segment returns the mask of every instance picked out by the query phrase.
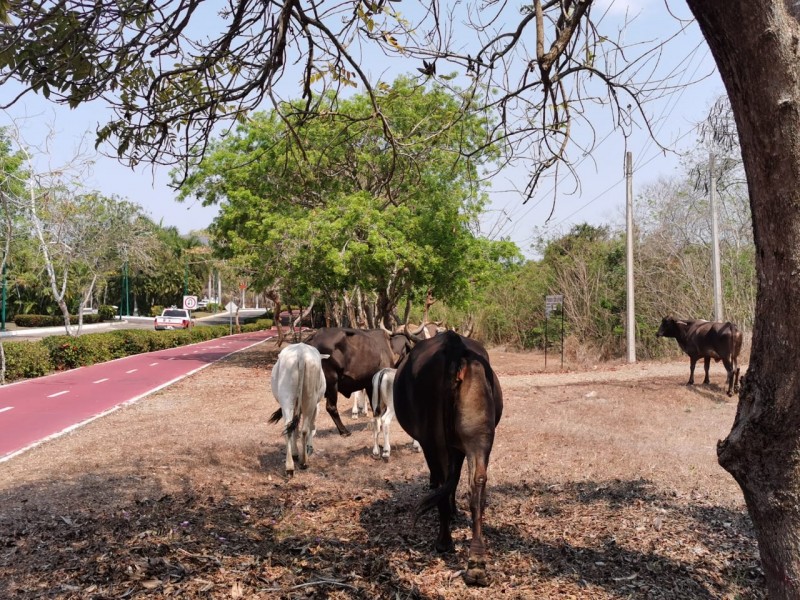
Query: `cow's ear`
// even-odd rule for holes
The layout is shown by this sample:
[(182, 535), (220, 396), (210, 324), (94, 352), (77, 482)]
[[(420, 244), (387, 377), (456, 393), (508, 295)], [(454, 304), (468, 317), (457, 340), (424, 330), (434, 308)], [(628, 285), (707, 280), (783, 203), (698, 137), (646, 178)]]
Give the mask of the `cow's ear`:
[(330, 358), (331, 355), (329, 354), (320, 354), (322, 360)]

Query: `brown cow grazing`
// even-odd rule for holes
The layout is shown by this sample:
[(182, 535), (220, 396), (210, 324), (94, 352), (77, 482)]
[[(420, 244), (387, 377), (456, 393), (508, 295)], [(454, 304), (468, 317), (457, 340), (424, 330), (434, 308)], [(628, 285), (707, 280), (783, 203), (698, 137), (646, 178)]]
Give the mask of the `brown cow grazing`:
[(393, 335), (382, 329), (363, 330), (346, 328), (320, 328), (306, 343), (318, 349), (322, 353), (330, 356), (321, 362), (326, 382), (325, 396), (326, 400), (326, 408), (341, 436), (349, 436), (350, 432), (342, 422), (337, 408), (338, 392), (349, 398), (356, 391), (365, 390), (371, 402), (373, 375), (383, 368), (395, 366), (411, 347), (411, 343), (405, 335)]
[(418, 506), (414, 520), (435, 506), (439, 510), (439, 532), (435, 547), (440, 553), (454, 548), (449, 525), (455, 513), (455, 495), (465, 457), (468, 464), (472, 534), (465, 580), (468, 585), (487, 585), (482, 525), (486, 498), (487, 467), (497, 425), (502, 415), (503, 400), (499, 381), (490, 365), (487, 352), (478, 342), (449, 331), (418, 343), (398, 366), (393, 392), (396, 417), (402, 428), (421, 445), (430, 473), (431, 492)]
[(694, 371), (697, 360), (702, 357), (704, 361), (705, 376), (703, 384), (709, 384), (709, 366), (712, 358), (716, 361), (722, 360), (727, 372), (727, 395), (731, 397), (734, 392), (739, 392), (739, 375), (738, 356), (741, 350), (743, 335), (732, 322), (714, 322), (703, 320), (679, 320), (665, 316), (656, 335), (660, 337), (668, 337), (675, 338), (681, 348), (690, 358), (690, 377), (687, 385), (694, 385)]

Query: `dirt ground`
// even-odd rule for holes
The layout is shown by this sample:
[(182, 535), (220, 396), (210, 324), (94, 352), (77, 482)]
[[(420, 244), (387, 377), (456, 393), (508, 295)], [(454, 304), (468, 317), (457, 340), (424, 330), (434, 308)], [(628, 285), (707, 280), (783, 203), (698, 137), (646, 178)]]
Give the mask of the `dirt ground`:
[(412, 451), (407, 435), (394, 422), (392, 456), (388, 462), (373, 459), (367, 419), (350, 420), (348, 400), (338, 404), (352, 437), (341, 438), (322, 409), (309, 468), (288, 481), (283, 474), (284, 450), (280, 426), (265, 423), (277, 406), (269, 390), (269, 375), (277, 350), (264, 344), (232, 357), (128, 407), (0, 465), (0, 598), (294, 598), (373, 599), (550, 598), (747, 599), (765, 597), (756, 545), (737, 485), (716, 463), (715, 444), (729, 432), (737, 406), (723, 394), (724, 369), (712, 365), (712, 386), (686, 388), (688, 361), (608, 365), (558, 373), (559, 360), (550, 357), (546, 374), (541, 355), (491, 350), (492, 363), (503, 386), (506, 405), (491, 458), (485, 526), (491, 587), (467, 588), (461, 578), (471, 533), (464, 485), (458, 490), (461, 513), (454, 524), (455, 554), (437, 555), (433, 549), (437, 517), (432, 513), (411, 524), (414, 507), (427, 492), (427, 472), (422, 455)]

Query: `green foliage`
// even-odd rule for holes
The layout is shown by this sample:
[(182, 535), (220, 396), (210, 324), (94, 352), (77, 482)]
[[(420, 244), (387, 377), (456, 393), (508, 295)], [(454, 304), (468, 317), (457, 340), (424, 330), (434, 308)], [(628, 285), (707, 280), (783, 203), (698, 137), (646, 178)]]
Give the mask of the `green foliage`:
[(11, 381), (42, 376), (52, 371), (54, 367), (50, 360), (49, 350), (39, 342), (15, 341), (4, 341), (3, 346), (6, 359), (6, 370), (5, 377), (7, 381)]
[(113, 306), (109, 305), (102, 305), (98, 307), (98, 314), (101, 321), (110, 321), (115, 319), (117, 314), (117, 310)]
[[(65, 335), (49, 336), (37, 342), (4, 342), (7, 364), (6, 379), (10, 381), (44, 375), (55, 370), (65, 370), (99, 363), (127, 356), (187, 345), (229, 335), (229, 326), (198, 326), (188, 330), (162, 331), (137, 330), (133, 329), (91, 334), (74, 337)], [(254, 323), (243, 326), (242, 331), (249, 332), (267, 329), (272, 325), (271, 319), (260, 319)]]
[[(64, 326), (64, 317), (60, 314), (50, 315), (18, 314), (13, 319), (14, 323), (20, 327), (43, 327)], [(96, 314), (83, 314), (83, 324), (93, 324), (101, 322), (101, 317), (99, 312)], [(77, 326), (79, 318), (77, 315), (70, 315), (70, 323)]]
[(150, 310), (150, 316), (156, 317), (162, 314), (164, 307), (161, 305), (153, 305)]
[[(481, 240), (473, 232), (486, 199), (478, 169), (498, 156), (495, 147), (483, 147), (487, 122), (483, 117), (463, 114), (462, 99), (435, 85), (424, 86), (401, 77), (383, 91), (383, 113), (404, 147), (399, 158), (387, 150), (380, 123), (371, 120), (374, 108), (365, 94), (341, 102), (335, 112), (330, 97), (319, 101), (331, 109), (329, 117), (312, 121), (292, 130), (275, 113), (255, 115), (234, 134), (214, 144), (211, 154), (191, 172), (181, 197), (196, 196), (206, 204), (220, 203), (220, 213), (211, 228), (219, 252), (238, 261), (254, 275), (254, 284), (266, 288), (280, 288), (286, 300), (306, 303), (314, 293), (333, 300), (354, 287), (377, 296), (379, 318), (393, 311), (403, 296), (430, 290), (437, 299), (467, 306), (486, 273), (499, 262), (519, 260), (519, 251), (512, 243)], [(357, 128), (351, 120), (338, 117), (342, 112), (364, 117)], [(455, 120), (453, 127), (439, 132), (440, 127)], [(462, 158), (471, 151), (471, 160)]]

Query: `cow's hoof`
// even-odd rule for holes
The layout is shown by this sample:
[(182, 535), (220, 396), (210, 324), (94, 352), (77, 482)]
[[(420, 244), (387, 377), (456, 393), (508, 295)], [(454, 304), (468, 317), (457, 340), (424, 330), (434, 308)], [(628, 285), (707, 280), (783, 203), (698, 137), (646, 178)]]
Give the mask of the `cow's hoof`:
[(342, 437), (347, 437), (351, 436), (351, 432), (346, 430), (344, 431), (340, 431), (341, 438)]
[(385, 454), (382, 454), (382, 459), (384, 462), (388, 462), (390, 457), (391, 456), (387, 453), (383, 453)]
[(302, 470), (306, 470), (308, 467), (308, 465), (306, 464), (302, 464), (298, 467)]
[(455, 548), (454, 549), (454, 544), (451, 539), (450, 541), (446, 542), (437, 541), (435, 545), (436, 552), (443, 554), (453, 552)]
[(464, 580), (467, 585), (472, 586), (485, 587), (489, 585), (489, 580), (486, 572), (485, 561), (479, 560), (481, 561), (470, 559), (466, 570), (464, 573)]
[(292, 478), (294, 474), (294, 470), (286, 470), (286, 477), (288, 478)]

